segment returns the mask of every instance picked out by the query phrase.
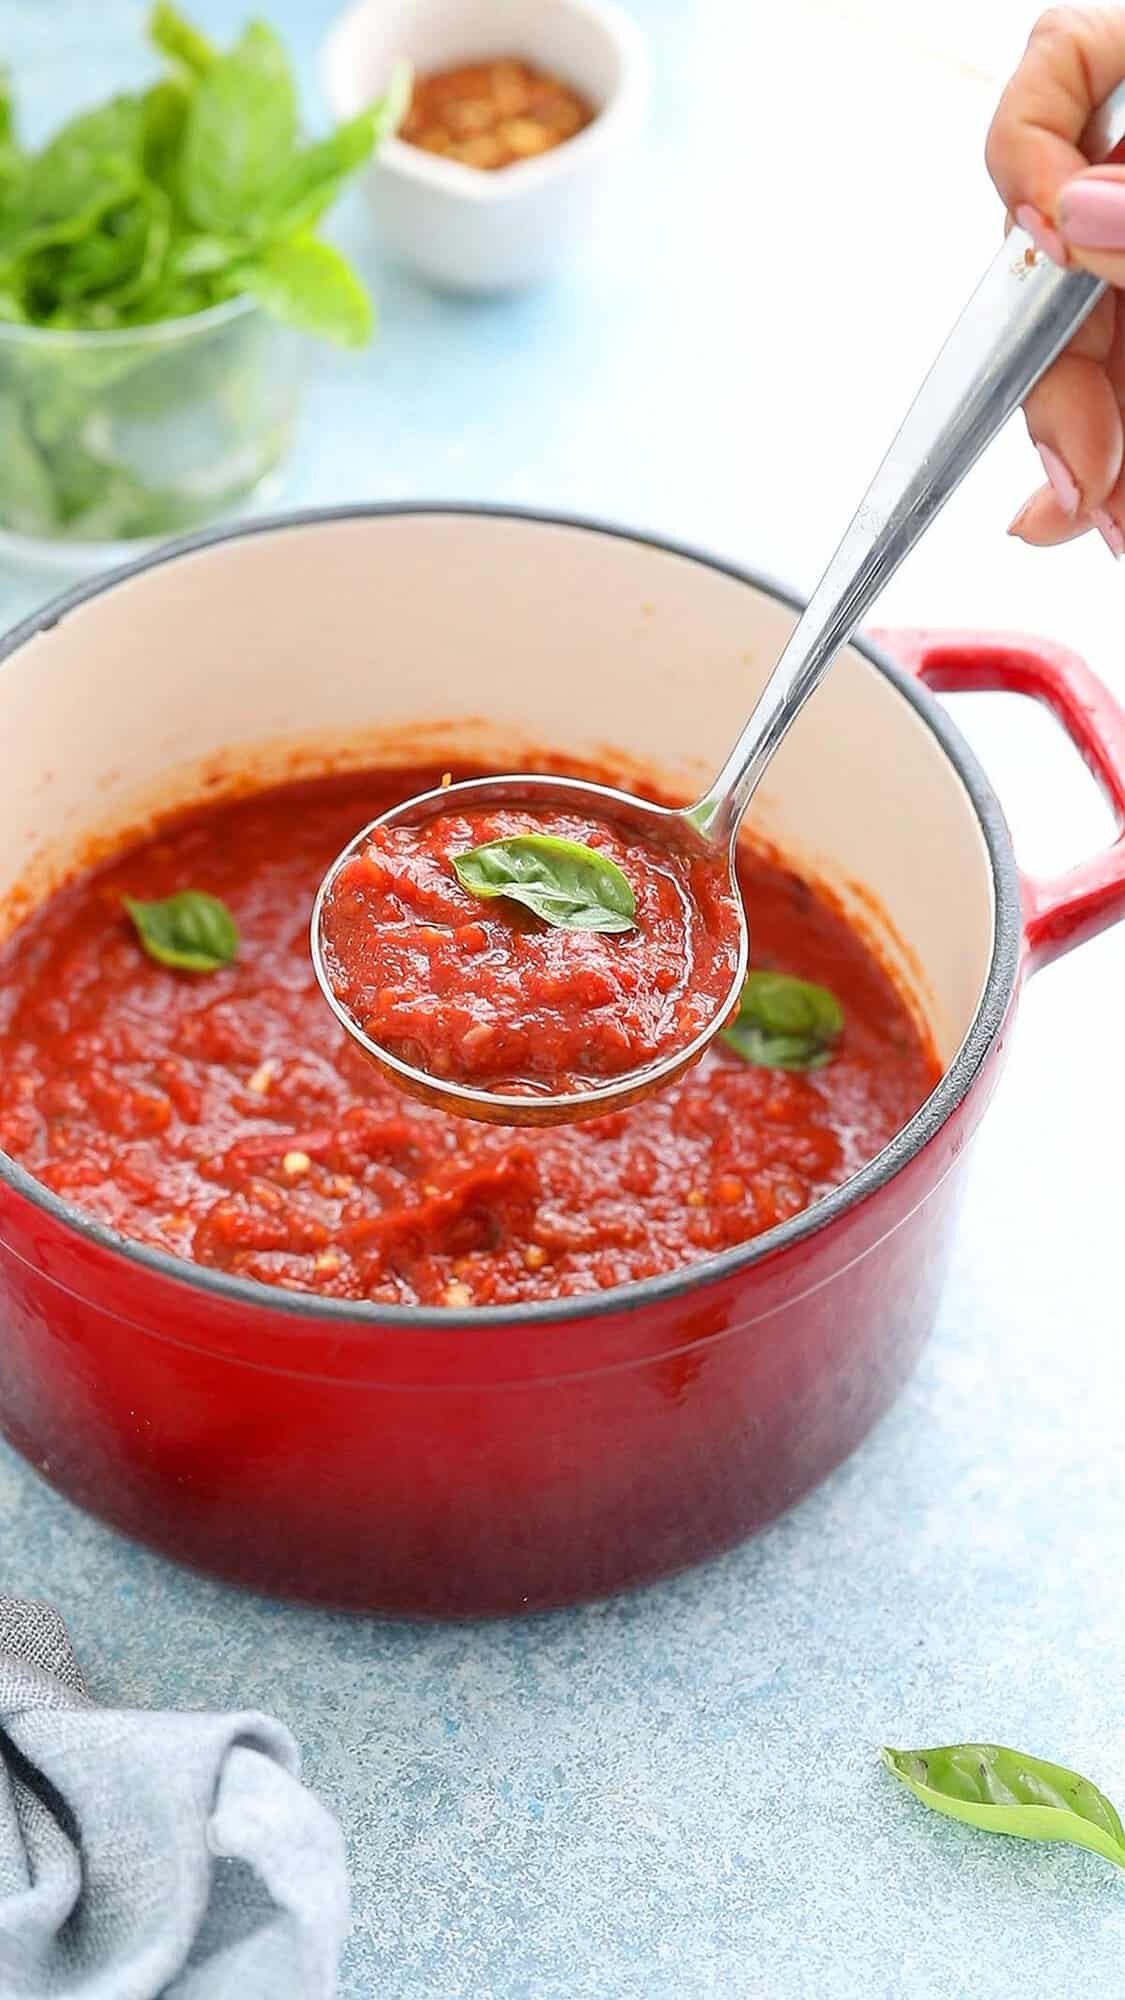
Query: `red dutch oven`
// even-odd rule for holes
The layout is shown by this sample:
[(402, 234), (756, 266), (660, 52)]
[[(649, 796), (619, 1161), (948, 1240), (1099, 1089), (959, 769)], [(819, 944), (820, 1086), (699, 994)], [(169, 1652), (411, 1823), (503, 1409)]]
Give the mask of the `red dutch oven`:
[[(756, 828), (845, 900), (928, 1022), (944, 1066), (940, 1086), (890, 1146), (832, 1196), (764, 1238), (658, 1279), (556, 1304), (469, 1311), (361, 1307), (272, 1290), (132, 1244), (90, 1221), (0, 1157), (0, 1424), (14, 1447), (72, 1500), (169, 1555), (254, 1588), (361, 1609), (438, 1616), (509, 1612), (593, 1597), (652, 1579), (733, 1545), (801, 1497), (857, 1445), (903, 1384), (935, 1317), (969, 1140), (990, 1100), (1023, 976), (1125, 914), (1125, 838), (1054, 883), (1021, 878), (1001, 811), (983, 773), (930, 690), (1006, 689), (1047, 703), (1095, 774), (1125, 827), (1125, 716), (1079, 659), (1033, 640), (912, 632), (850, 647), (782, 749), (756, 805)], [(289, 518), (184, 544), (72, 593), (9, 635), (0, 650), (0, 734), (20, 749), (0, 810), (4, 908), (45, 891), (94, 832), (112, 837), (158, 807), (300, 772), (450, 748), (517, 767), (529, 744), (616, 766), (618, 778), (693, 793), (718, 760), (791, 626), (793, 601), (761, 580), (697, 553), (592, 524), (480, 509), (364, 509)]]

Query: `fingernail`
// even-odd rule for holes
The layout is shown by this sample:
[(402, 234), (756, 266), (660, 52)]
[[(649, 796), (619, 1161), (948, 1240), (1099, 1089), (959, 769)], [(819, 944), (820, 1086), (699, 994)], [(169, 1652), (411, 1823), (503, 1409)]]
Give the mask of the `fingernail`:
[(1037, 495), (1032, 495), (1020, 508), (1011, 521), (1006, 531), (1009, 536), (1020, 537), (1022, 525)]
[(1106, 511), (1102, 509), (1092, 510), (1090, 518), (1115, 558), (1119, 559), (1125, 552), (1125, 534), (1115, 519)]
[(1063, 188), (1060, 200), (1059, 221), (1062, 235), (1072, 243), (1083, 248), (1116, 250), (1125, 249), (1125, 182), (1088, 176), (1078, 176)]
[(1044, 443), (1037, 443), (1036, 448), (1054, 495), (1066, 515), (1072, 518), (1078, 513), (1081, 498), (1078, 486), (1068, 468), (1060, 456)]
[(1023, 204), (1014, 212), (1017, 225), (1028, 234), (1041, 252), (1055, 263), (1065, 267), (1068, 261), (1068, 253), (1062, 237), (1036, 208), (1029, 204)]

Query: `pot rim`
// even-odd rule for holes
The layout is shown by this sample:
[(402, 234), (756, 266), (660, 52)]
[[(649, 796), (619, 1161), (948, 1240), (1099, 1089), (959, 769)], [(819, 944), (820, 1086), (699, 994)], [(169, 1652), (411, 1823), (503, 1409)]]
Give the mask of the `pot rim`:
[[(224, 1304), (324, 1323), (366, 1337), (379, 1328), (446, 1330), (462, 1339), (467, 1331), (520, 1326), (544, 1327), (642, 1309), (731, 1277), (828, 1229), (893, 1179), (937, 1134), (968, 1094), (1003, 1024), (1018, 977), (1024, 929), (1020, 880), (1009, 833), (998, 799), (975, 755), (929, 690), (870, 640), (859, 636), (849, 643), (895, 687), (939, 743), (965, 787), (987, 847), (994, 889), (994, 930), (988, 974), (972, 1023), (954, 1060), (913, 1118), (856, 1174), (796, 1216), (741, 1245), (651, 1278), (558, 1300), (464, 1308), (401, 1306), (323, 1298), (217, 1271), (125, 1237), (54, 1194), (16, 1162), (0, 1151), (0, 1182), (91, 1245), (123, 1258), (162, 1279), (214, 1297)], [(521, 521), (623, 540), (701, 565), (800, 611), (807, 600), (763, 573), (670, 537), (590, 516), (486, 501), (390, 501), (319, 506), (285, 511), (171, 540), (130, 562), (72, 586), (0, 635), (0, 665), (72, 612), (150, 569), (234, 540), (367, 519), (451, 516)]]

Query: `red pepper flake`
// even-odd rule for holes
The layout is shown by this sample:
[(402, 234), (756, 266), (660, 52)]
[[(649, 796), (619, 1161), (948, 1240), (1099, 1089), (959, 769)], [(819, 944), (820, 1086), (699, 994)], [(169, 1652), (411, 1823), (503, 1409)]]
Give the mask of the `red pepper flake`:
[(411, 105), (400, 131), (400, 138), (422, 149), (478, 169), (493, 170), (545, 153), (571, 138), (591, 123), (596, 112), (587, 100), (560, 79), (517, 58), (503, 58), (488, 62), (465, 64), (416, 78)]

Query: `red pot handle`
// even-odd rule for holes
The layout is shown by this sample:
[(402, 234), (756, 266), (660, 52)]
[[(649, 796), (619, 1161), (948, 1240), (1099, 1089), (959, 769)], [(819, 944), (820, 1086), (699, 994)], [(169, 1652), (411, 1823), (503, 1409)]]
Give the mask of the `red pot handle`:
[(1079, 656), (1053, 643), (1015, 634), (980, 635), (959, 631), (895, 630), (870, 635), (934, 692), (1008, 691), (1029, 696), (1045, 704), (1061, 723), (1107, 797), (1116, 815), (1118, 834), (1114, 844), (1053, 881), (1022, 876), (1026, 940), (1031, 970), (1036, 969), (1125, 916), (1125, 711)]

